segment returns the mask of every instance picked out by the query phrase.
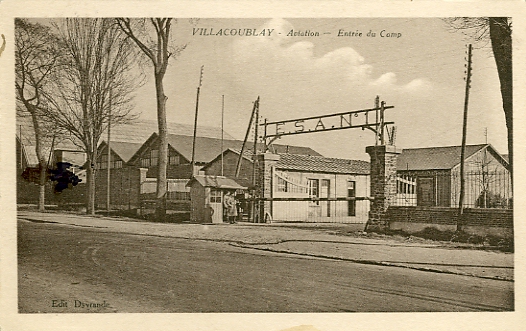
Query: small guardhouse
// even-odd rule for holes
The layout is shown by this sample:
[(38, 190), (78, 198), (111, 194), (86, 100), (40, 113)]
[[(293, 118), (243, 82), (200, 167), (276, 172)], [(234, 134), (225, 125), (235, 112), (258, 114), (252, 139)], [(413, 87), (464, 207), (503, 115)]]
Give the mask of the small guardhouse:
[(202, 175), (195, 175), (185, 186), (190, 187), (191, 207), (190, 221), (198, 223), (223, 223), (223, 200), (226, 193), (229, 192), (235, 193), (241, 191), (247, 190), (247, 188), (239, 184), (233, 179), (224, 176)]

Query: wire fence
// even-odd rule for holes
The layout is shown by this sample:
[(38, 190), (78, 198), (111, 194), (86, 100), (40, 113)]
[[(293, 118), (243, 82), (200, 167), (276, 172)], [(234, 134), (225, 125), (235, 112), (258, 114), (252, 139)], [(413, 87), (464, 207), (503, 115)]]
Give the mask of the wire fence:
[[(449, 172), (419, 173), (398, 173), (397, 178), (397, 195), (394, 204), (398, 206), (426, 206), (449, 207), (459, 207), (460, 203), (460, 190), (461, 184), (459, 172), (453, 171)], [(506, 171), (471, 171), (464, 174), (465, 188), (463, 207), (470, 208), (513, 208), (513, 196), (510, 172)]]

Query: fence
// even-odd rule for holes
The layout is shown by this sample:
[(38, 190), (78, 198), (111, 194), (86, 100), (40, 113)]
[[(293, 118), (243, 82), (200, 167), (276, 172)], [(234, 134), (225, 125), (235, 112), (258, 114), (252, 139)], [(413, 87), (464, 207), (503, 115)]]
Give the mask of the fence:
[(369, 198), (365, 197), (351, 197), (317, 198), (313, 197), (299, 198), (288, 197), (290, 198), (276, 198), (260, 199), (256, 200), (256, 214), (263, 203), (270, 203), (270, 213), (263, 216), (267, 219), (261, 221), (268, 221), (268, 217), (274, 222), (295, 222), (318, 223), (366, 223), (369, 210)]
[(279, 170), (273, 169), (272, 174), (272, 179), (267, 196), (256, 201), (256, 210), (265, 203), (268, 215), (264, 216), (277, 222), (350, 223), (365, 223), (368, 217), (369, 207), (369, 191), (370, 187), (369, 176), (365, 175), (354, 175), (342, 173), (321, 173)]
[[(185, 187), (189, 180), (187, 179), (167, 179), (167, 192), (165, 197), (162, 201), (167, 215), (172, 215), (173, 220), (180, 221), (189, 220), (190, 208), (190, 188)], [(157, 179), (153, 178), (148, 178), (140, 184), (140, 214), (144, 216), (154, 214), (159, 201), (156, 198)]]
[[(445, 172), (423, 173), (398, 173), (397, 178), (397, 194), (396, 199), (393, 205), (398, 206), (423, 206), (430, 207), (434, 206), (447, 207), (458, 207), (460, 199), (460, 176), (458, 172), (450, 171)], [(467, 208), (512, 208), (513, 198), (512, 192), (511, 177), (508, 171), (494, 171), (490, 172), (472, 171), (465, 174), (465, 192), (463, 206)]]

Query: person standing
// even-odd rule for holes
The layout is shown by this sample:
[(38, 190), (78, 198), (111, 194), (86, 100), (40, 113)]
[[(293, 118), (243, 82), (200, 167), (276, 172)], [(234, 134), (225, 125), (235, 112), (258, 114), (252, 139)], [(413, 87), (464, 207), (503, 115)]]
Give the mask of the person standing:
[(230, 224), (232, 224), (236, 223), (237, 212), (237, 208), (235, 199), (232, 193), (231, 192), (227, 192), (224, 199), (224, 206), (226, 210), (227, 218)]

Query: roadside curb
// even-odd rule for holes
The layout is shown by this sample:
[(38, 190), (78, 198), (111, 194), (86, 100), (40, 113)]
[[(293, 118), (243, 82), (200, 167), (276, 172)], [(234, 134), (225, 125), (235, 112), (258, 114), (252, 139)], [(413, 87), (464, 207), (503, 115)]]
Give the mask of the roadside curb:
[[(278, 245), (284, 243), (296, 242), (305, 243), (316, 243), (339, 244), (354, 245), (377, 246), (402, 247), (449, 249), (450, 248), (437, 245), (428, 245), (397, 243), (365, 243), (349, 241), (305, 239), (279, 239), (262, 242), (224, 238), (214, 238), (183, 236), (171, 233), (161, 234), (153, 234), (141, 232), (118, 231), (124, 234), (178, 239), (185, 240), (195, 240), (222, 243), (226, 243), (235, 247), (284, 254), (289, 254), (308, 257), (345, 261), (362, 264), (385, 266), (404, 268), (428, 272), (451, 274), (503, 281), (514, 282), (513, 278), (496, 276), (488, 276), (460, 271), (447, 270), (425, 266), (414, 266), (423, 263), (419, 262), (393, 262), (352, 258), (325, 254), (301, 252), (294, 250), (281, 249), (268, 247), (257, 247), (267, 245)], [(108, 226), (103, 226), (66, 223), (49, 220), (44, 220), (28, 216), (19, 216), (19, 219), (39, 223), (58, 224), (68, 226), (87, 228), (108, 229), (112, 228)], [(113, 220), (123, 222), (127, 220), (118, 220), (111, 218), (106, 218), (106, 220)], [(480, 266), (481, 269), (486, 266)], [(463, 267), (461, 264), (457, 266)]]
[[(400, 263), (394, 263), (381, 261), (357, 259), (348, 258), (336, 256), (319, 254), (305, 253), (297, 252), (288, 250), (274, 249), (266, 247), (264, 248), (252, 246), (254, 245), (239, 243), (229, 243), (232, 245), (238, 247), (257, 250), (295, 255), (329, 259), (334, 260), (345, 261), (362, 264), (394, 267), (398, 267), (422, 271), (438, 273), (451, 274), (474, 277), (486, 279), (505, 281), (514, 282), (514, 280), (500, 277), (498, 276), (484, 276), (471, 273), (452, 271), (426, 267), (418, 267), (407, 265)], [(407, 262), (407, 264), (419, 264), (417, 263)]]

